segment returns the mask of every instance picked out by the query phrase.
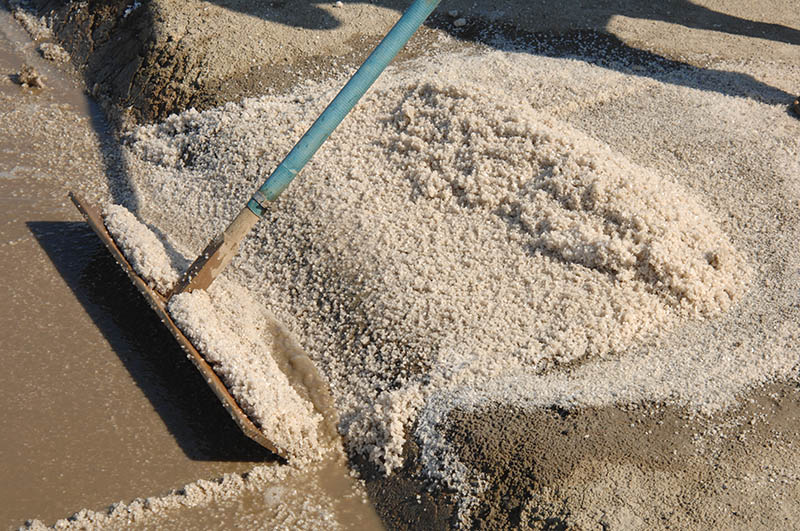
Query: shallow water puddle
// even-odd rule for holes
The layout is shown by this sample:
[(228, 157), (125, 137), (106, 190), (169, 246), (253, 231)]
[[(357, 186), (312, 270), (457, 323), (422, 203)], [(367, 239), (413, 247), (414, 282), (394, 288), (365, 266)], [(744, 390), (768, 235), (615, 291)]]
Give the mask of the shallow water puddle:
[[(68, 201), (66, 191), (76, 189), (93, 198), (108, 198), (107, 175), (120, 169), (113, 166), (113, 145), (96, 132), (105, 128), (97, 111), (82, 94), (78, 78), (66, 75), (40, 57), (33, 44), (5, 11), (0, 9), (0, 179), (0, 272), (4, 297), (0, 310), (0, 348), (4, 354), (0, 384), (8, 398), (0, 413), (0, 423), (6, 427), (0, 441), (0, 500), (0, 528), (16, 527), (30, 517), (51, 523), (85, 507), (101, 511), (115, 501), (164, 494), (201, 478), (213, 480), (229, 473), (245, 474), (259, 464), (282, 469), (266, 451), (243, 436), (172, 339)], [(310, 497), (330, 500), (332, 520), (354, 512), (337, 504), (340, 487), (328, 488), (312, 476), (294, 485), (295, 495), (281, 498), (285, 511), (299, 515)], [(242, 509), (250, 522), (264, 524), (271, 516), (263, 493), (233, 494), (214, 521), (232, 523)], [(47, 78), (44, 90), (23, 89), (13, 81), (23, 62), (31, 64)], [(181, 508), (168, 513), (174, 528), (183, 527), (192, 517)], [(375, 513), (359, 499), (352, 504), (360, 513), (347, 518), (368, 521)], [(322, 478), (337, 473), (345, 477), (346, 470), (320, 472)], [(194, 511), (212, 513), (201, 504)], [(112, 152), (100, 150), (103, 139)]]

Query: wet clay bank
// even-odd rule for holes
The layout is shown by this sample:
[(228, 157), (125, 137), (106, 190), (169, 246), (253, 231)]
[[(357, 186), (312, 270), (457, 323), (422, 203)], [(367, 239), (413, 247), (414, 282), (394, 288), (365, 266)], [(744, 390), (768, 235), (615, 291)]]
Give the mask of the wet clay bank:
[[(258, 294), (293, 329), (338, 386), (340, 404), (349, 414), (343, 427), (355, 452), (370, 467), (400, 468), (388, 477), (376, 472), (369, 485), (375, 503), (392, 527), (428, 525), (620, 527), (787, 527), (797, 506), (796, 382), (798, 304), (796, 123), (783, 109), (798, 73), (795, 65), (727, 62), (718, 57), (701, 70), (627, 49), (596, 37), (585, 45), (586, 60), (489, 51), (477, 58), (444, 55), (435, 72), (419, 61), (378, 90), (397, 104), (383, 110), (377, 96), (333, 143), (295, 193), (311, 201), (286, 200), (244, 253), (238, 279), (245, 283), (260, 260), (280, 264), (272, 274), (295, 287), (286, 294), (262, 289)], [(191, 219), (170, 220), (156, 209), (173, 187), (185, 186), (201, 212), (217, 207), (222, 218), (233, 206), (214, 206), (227, 185), (209, 176), (209, 170), (227, 169), (234, 188), (248, 189), (277, 154), (257, 163), (248, 153), (263, 151), (263, 141), (280, 154), (323, 103), (327, 86), (205, 113), (188, 113), (154, 128), (138, 128), (129, 139), (131, 178), (141, 202), (137, 213), (190, 249), (202, 245), (208, 234), (190, 233)], [(485, 313), (501, 328), (478, 328), (458, 311), (486, 298), (478, 287), (469, 301), (437, 284), (436, 261), (461, 256), (466, 267), (485, 272), (483, 256), (502, 256), (515, 268), (531, 257), (515, 254), (521, 246), (556, 280), (571, 275), (570, 287), (524, 301), (544, 323), (535, 336), (541, 346), (522, 344), (509, 326), (528, 322), (513, 312)], [(309, 209), (331, 206), (331, 191), (350, 187), (382, 208), (400, 205), (390, 217), (372, 216), (382, 230), (370, 234), (357, 214), (363, 200), (348, 198), (331, 213), (337, 223), (299, 223)], [(635, 200), (615, 193), (626, 183), (584, 179), (586, 168), (605, 167), (584, 134), (614, 148), (609, 160), (641, 190), (657, 190)], [(584, 314), (564, 302), (580, 295), (582, 282), (612, 304), (604, 333), (580, 324)], [(420, 266), (409, 273), (421, 280), (408, 300), (386, 277), (410, 278), (379, 240), (383, 231)], [(632, 211), (646, 210), (674, 224), (642, 220), (645, 231), (613, 234), (608, 223)], [(448, 236), (434, 254), (412, 255), (414, 246), (428, 250), (428, 241), (403, 240), (411, 229), (448, 227)], [(336, 376), (382, 362), (370, 377), (383, 388), (376, 398), (370, 388), (351, 389)], [(411, 329), (392, 321), (392, 315), (414, 315), (420, 300), (461, 333), (448, 337), (440, 320), (411, 319)], [(508, 166), (520, 171), (528, 165), (540, 179), (512, 186), (491, 177)], [(334, 286), (318, 285), (289, 250), (299, 248)], [(480, 364), (495, 345), (502, 345), (501, 357), (518, 361), (518, 370)], [(525, 292), (486, 276), (503, 304)], [(353, 130), (370, 131), (379, 128), (365, 150), (348, 142)], [(681, 203), (702, 228), (695, 233), (670, 207)], [(399, 192), (394, 198), (368, 194), (382, 178)], [(463, 388), (431, 387), (425, 374), (464, 383)], [(339, 244), (370, 253), (375, 268), (366, 267)], [(546, 317), (560, 310), (568, 318), (566, 335)], [(683, 245), (698, 245), (697, 263), (682, 261)], [(341, 172), (331, 170), (336, 150), (351, 156)], [(496, 138), (514, 139), (522, 152), (502, 152)], [(236, 125), (248, 122), (272, 126), (273, 136), (257, 129)], [(646, 264), (645, 289), (634, 288), (640, 266)], [(469, 289), (470, 275), (456, 275), (447, 280)], [(576, 171), (570, 184), (555, 172), (555, 167)], [(795, 35), (787, 25), (777, 35), (784, 45)], [(535, 139), (536, 157), (525, 155), (525, 139)], [(306, 316), (292, 312), (299, 305), (320, 308)], [(343, 319), (341, 336), (329, 318), (338, 312)], [(450, 116), (453, 135), (436, 136)], [(487, 87), (478, 77), (503, 81), (500, 87)], [(207, 190), (192, 189), (191, 179), (202, 179)], [(280, 108), (291, 120), (273, 122)], [(595, 155), (581, 162), (578, 147)], [(515, 282), (529, 271), (509, 271)], [(416, 407), (417, 422), (403, 424)]]

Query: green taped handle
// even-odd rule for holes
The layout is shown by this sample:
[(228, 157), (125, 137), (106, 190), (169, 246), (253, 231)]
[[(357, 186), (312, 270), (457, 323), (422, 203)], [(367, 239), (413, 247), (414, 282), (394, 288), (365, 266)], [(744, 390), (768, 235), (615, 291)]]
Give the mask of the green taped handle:
[(309, 129), (248, 202), (247, 207), (259, 217), (264, 216), (266, 202), (275, 200), (301, 170), (338, 125), (351, 110), (424, 21), (437, 6), (441, 0), (415, 0), (414, 2)]

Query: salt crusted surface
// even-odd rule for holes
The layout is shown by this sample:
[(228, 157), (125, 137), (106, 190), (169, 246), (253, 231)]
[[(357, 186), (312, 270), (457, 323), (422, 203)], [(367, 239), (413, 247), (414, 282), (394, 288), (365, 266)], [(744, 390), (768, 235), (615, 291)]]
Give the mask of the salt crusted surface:
[[(223, 529), (225, 520), (217, 521), (218, 514), (234, 512), (237, 516), (237, 522), (251, 528), (266, 528), (280, 530), (299, 530), (342, 529), (336, 518), (335, 501), (325, 494), (307, 486), (314, 479), (293, 466), (258, 466), (244, 474), (228, 474), (214, 481), (201, 479), (164, 495), (135, 499), (129, 502), (117, 502), (102, 511), (84, 509), (49, 526), (37, 519), (26, 523), (25, 529), (38, 530), (53, 529), (76, 530), (133, 529), (184, 529), (187, 515), (193, 516), (197, 522), (203, 522), (210, 529)], [(304, 485), (306, 491), (297, 488)]]

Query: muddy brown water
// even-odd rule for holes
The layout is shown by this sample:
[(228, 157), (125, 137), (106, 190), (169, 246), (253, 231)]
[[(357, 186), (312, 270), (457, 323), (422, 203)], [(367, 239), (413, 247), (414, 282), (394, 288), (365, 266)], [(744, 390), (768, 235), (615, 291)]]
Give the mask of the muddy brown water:
[[(226, 473), (243, 473), (258, 465), (282, 466), (271, 454), (242, 435), (192, 365), (68, 201), (66, 194), (72, 188), (100, 198), (105, 192), (108, 175), (116, 171), (113, 141), (107, 135), (100, 113), (84, 95), (79, 77), (46, 62), (7, 11), (0, 8), (0, 167), (0, 273), (3, 302), (0, 308), (0, 349), (3, 359), (0, 383), (5, 399), (0, 414), (0, 529), (16, 528), (31, 518), (50, 524), (83, 508), (102, 510), (117, 501), (164, 494), (199, 479), (215, 479)], [(358, 490), (342, 465), (330, 464), (304, 478), (310, 491), (332, 498), (336, 521), (347, 527), (375, 528), (381, 525), (371, 507), (355, 494)], [(204, 527), (213, 513), (214, 526), (225, 527), (236, 522), (258, 522), (269, 516), (263, 496), (251, 493), (219, 512), (212, 504), (189, 513), (170, 515), (177, 528)], [(46, 77), (44, 90), (24, 89), (14, 81), (23, 63), (30, 64)]]

